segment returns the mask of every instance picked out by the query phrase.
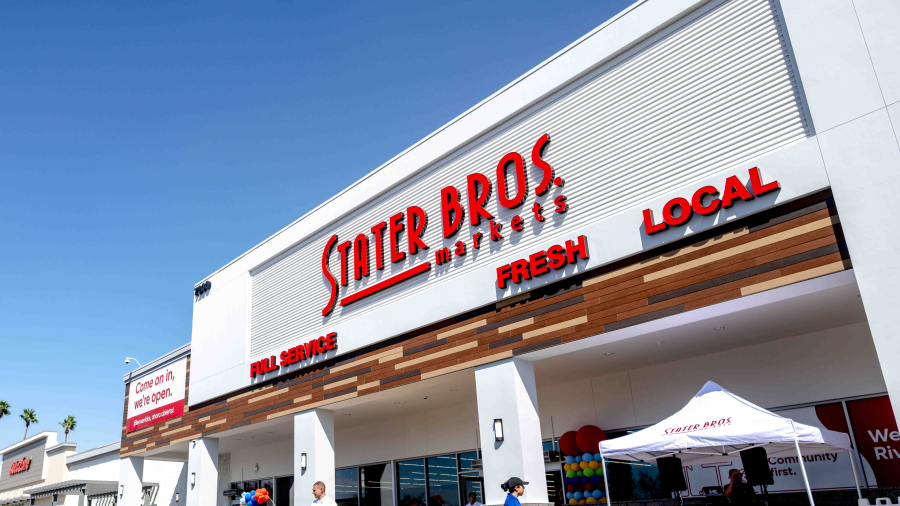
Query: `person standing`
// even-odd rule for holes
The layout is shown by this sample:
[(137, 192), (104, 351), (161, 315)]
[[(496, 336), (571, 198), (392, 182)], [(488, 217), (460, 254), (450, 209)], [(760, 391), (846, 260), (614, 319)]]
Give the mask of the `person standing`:
[(482, 506), (482, 504), (478, 501), (477, 500), (477, 496), (475, 492), (469, 492), (468, 497), (468, 501), (467, 506)]
[(517, 477), (513, 477), (500, 486), (503, 490), (508, 492), (505, 502), (505, 506), (521, 506), (519, 499), (524, 493), (525, 487), (528, 483)]
[(750, 503), (756, 494), (752, 487), (742, 480), (742, 472), (736, 469), (731, 469), (729, 472), (729, 483), (724, 490), (724, 495), (729, 499), (731, 503)]
[(315, 499), (312, 503), (313, 506), (336, 506), (335, 501), (326, 495), (326, 487), (324, 483), (318, 480), (313, 486), (312, 492)]

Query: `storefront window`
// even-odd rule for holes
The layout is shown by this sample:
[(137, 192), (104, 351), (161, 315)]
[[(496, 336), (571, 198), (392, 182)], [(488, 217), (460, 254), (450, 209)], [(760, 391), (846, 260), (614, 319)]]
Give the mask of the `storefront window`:
[(359, 468), (338, 469), (335, 473), (335, 486), (334, 499), (338, 506), (359, 506)]
[(361, 506), (393, 506), (393, 499), (392, 470), (390, 464), (375, 464), (365, 466), (361, 468), (362, 494)]
[(459, 495), (459, 487), (457, 475), (457, 458), (456, 454), (444, 455), (446, 456), (431, 457), (427, 459), (428, 485), (429, 506), (459, 506), (460, 502)]
[(260, 488), (260, 484), (259, 480), (252, 480), (250, 481), (244, 481), (241, 488), (245, 492), (253, 492), (259, 488)]
[[(293, 506), (293, 490), (294, 476), (286, 476), (284, 477), (279, 477), (275, 479), (275, 494), (274, 498), (275, 506)], [(353, 506), (357, 506), (355, 503)]]
[(546, 479), (548, 496), (549, 500), (557, 506), (561, 506), (567, 502), (563, 500), (563, 494), (562, 487), (563, 483), (561, 473), (560, 471), (553, 471), (549, 472), (546, 472)]
[(266, 479), (260, 480), (260, 484), (259, 488), (267, 490), (269, 497), (272, 498), (274, 497), (274, 489), (275, 491), (274, 483), (274, 479)]
[(544, 441), (543, 444), (543, 451), (555, 451), (559, 452), (559, 449), (558, 442), (550, 441)]
[(414, 460), (397, 462), (398, 482), (398, 497), (400, 506), (424, 506), (426, 502), (425, 463), (423, 459), (418, 459)]
[(468, 471), (473, 471), (471, 463), (474, 460), (478, 459), (478, 452), (474, 451), (470, 451), (472, 452), (459, 453), (459, 471), (463, 472)]
[[(671, 494), (664, 491), (659, 476), (658, 467), (654, 464), (644, 462), (640, 463), (627, 463), (611, 461), (607, 466), (610, 493), (614, 500), (631, 500), (664, 499), (671, 499)], [(626, 435), (634, 431), (625, 431), (616, 433), (608, 433), (607, 438), (612, 439)]]

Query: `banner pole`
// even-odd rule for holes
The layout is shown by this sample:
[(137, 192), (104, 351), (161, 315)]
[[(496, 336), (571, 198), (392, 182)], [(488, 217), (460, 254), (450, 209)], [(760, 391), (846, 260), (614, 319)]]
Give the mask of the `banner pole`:
[(604, 486), (605, 484), (606, 501), (607, 505), (611, 505), (611, 499), (608, 481), (607, 472), (606, 460), (602, 453), (601, 449), (601, 460), (603, 472)]

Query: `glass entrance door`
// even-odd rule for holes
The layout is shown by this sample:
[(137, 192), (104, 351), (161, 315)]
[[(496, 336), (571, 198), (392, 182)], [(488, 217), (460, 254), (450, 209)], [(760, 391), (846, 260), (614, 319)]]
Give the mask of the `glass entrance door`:
[(484, 495), (483, 497), (484, 481), (482, 477), (474, 477), (460, 476), (460, 488), (462, 493), (461, 502), (465, 505), (470, 504), (469, 495), (470, 493), (474, 493), (477, 502), (484, 504)]

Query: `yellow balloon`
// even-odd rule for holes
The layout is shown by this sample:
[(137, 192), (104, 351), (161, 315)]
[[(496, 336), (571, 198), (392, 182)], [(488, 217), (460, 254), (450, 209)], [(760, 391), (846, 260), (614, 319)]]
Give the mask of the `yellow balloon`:
[(569, 499), (568, 504), (577, 504), (577, 500), (573, 498), (571, 499)]
[(588, 469), (589, 467), (589, 463), (587, 462), (582, 461), (579, 465), (580, 465), (581, 470)]
[(597, 499), (593, 498), (594, 497), (590, 497), (586, 499), (586, 503), (597, 503)]
[(596, 461), (591, 461), (589, 464), (590, 469), (595, 470), (599, 468), (600, 467), (600, 463)]
[(607, 501), (605, 496), (599, 499), (599, 502), (604, 503), (608, 502)]

